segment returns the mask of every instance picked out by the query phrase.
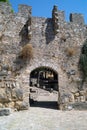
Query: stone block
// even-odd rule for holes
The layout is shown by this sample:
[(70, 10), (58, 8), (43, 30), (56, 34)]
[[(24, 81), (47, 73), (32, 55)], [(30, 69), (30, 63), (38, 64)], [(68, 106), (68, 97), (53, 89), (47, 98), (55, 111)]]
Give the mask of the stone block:
[(80, 100), (81, 102), (85, 102), (85, 97), (84, 96), (80, 96)]
[(16, 83), (14, 81), (12, 84), (12, 89), (15, 88), (16, 88)]
[(0, 74), (0, 76), (7, 76), (8, 75), (7, 71), (1, 71)]
[(15, 104), (14, 102), (10, 102), (9, 104), (8, 102), (8, 107), (10, 108), (14, 108)]
[(67, 94), (63, 94), (62, 96), (61, 94), (60, 101), (62, 104), (65, 104), (69, 102), (69, 98)]
[(5, 88), (5, 93), (6, 91), (7, 98), (11, 99), (11, 92), (12, 92), (11, 88)]
[(73, 106), (72, 105), (68, 105), (67, 107), (67, 111), (68, 109), (69, 111), (73, 109)]
[(76, 74), (76, 70), (69, 70), (68, 69), (67, 74), (71, 75), (75, 75)]
[(16, 82), (16, 88), (20, 88), (20, 86), (19, 82)]
[(3, 105), (4, 104), (0, 103), (0, 108), (3, 108)]
[(81, 96), (85, 95), (85, 91), (80, 91), (80, 96)]
[(9, 66), (10, 65), (3, 65), (2, 68), (3, 70), (7, 70), (8, 72)]
[(78, 92), (73, 95), (76, 97), (80, 96), (79, 95), (79, 93)]
[(0, 116), (7, 116), (11, 114), (11, 109), (9, 108), (0, 108)]
[(8, 107), (8, 103), (4, 103), (4, 107), (8, 108), (6, 107)]
[(16, 89), (12, 89), (12, 100), (15, 101), (19, 100), (22, 101), (23, 99), (23, 91), (20, 87), (20, 89), (14, 88)]
[(0, 88), (5, 88), (5, 86), (4, 82), (0, 82)]
[(8, 101), (7, 98), (7, 96), (4, 88), (0, 88), (0, 102), (3, 103)]
[(83, 102), (76, 102), (72, 104), (72, 105), (75, 111), (76, 110), (86, 110), (87, 112), (87, 103)]
[(2, 103), (6, 103), (11, 101), (11, 91), (7, 88), (8, 89), (2, 88), (0, 88), (0, 102)]
[(18, 101), (15, 103), (15, 107), (18, 111), (21, 110), (27, 110), (29, 108), (29, 104), (25, 102)]
[(74, 99), (74, 95), (72, 93), (69, 98), (69, 102), (74, 102), (75, 100)]
[(78, 102), (82, 101), (81, 100), (79, 96), (77, 98), (76, 96), (77, 102)]

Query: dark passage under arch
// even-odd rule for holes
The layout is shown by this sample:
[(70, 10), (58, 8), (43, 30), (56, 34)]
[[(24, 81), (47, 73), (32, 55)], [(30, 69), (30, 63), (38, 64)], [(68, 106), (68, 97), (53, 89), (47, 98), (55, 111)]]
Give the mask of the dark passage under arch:
[(33, 106), (38, 107), (42, 107), (49, 108), (58, 109), (58, 93), (59, 89), (58, 82), (58, 76), (57, 72), (52, 69), (48, 67), (41, 67), (34, 69), (30, 74), (30, 98), (29, 96), (30, 100), (30, 105)]

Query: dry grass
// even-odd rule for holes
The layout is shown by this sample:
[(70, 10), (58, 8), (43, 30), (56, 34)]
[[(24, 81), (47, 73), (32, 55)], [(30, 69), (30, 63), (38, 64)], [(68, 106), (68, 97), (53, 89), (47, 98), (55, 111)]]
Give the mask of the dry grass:
[(33, 49), (32, 44), (26, 44), (22, 49), (21, 53), (21, 57), (26, 60), (27, 58), (29, 60), (33, 58)]
[(76, 49), (71, 47), (72, 48), (67, 47), (69, 48), (65, 48), (67, 49), (65, 50), (68, 56), (73, 57), (71, 56), (75, 55), (76, 51)]
[(66, 42), (66, 38), (65, 35), (62, 35), (61, 37), (61, 41), (62, 41)]

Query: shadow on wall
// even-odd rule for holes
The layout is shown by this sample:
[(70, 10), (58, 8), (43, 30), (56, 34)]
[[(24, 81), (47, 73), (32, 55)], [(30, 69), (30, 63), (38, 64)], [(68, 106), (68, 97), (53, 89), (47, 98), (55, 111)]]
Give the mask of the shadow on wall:
[(45, 24), (47, 24), (45, 32), (46, 42), (46, 44), (48, 44), (52, 41), (54, 40), (55, 36), (53, 29), (53, 25), (52, 20), (51, 18), (47, 18), (45, 22)]
[(27, 45), (25, 44), (29, 43), (30, 39), (29, 34), (29, 30), (30, 32), (29, 28), (31, 24), (31, 19), (29, 19), (23, 27), (20, 32), (19, 35), (21, 38), (20, 44), (18, 45), (22, 46)]
[(33, 59), (33, 49), (32, 44), (27, 44), (23, 47), (22, 48), (22, 49), (20, 53), (19, 53), (17, 57), (16, 55), (16, 58), (14, 62), (14, 63), (16, 67), (17, 71), (21, 69), (26, 67), (27, 65), (28, 64), (29, 64), (31, 59)]
[(33, 57), (33, 48), (31, 44), (29, 43), (31, 38), (31, 37), (30, 33), (31, 35), (30, 31), (31, 19), (29, 19), (23, 27), (19, 33), (19, 35), (21, 39), (21, 40), (19, 44), (20, 47), (22, 47), (19, 53), (18, 53), (14, 62), (15, 69), (14, 69), (16, 73), (16, 71), (20, 71), (20, 69), (25, 68), (27, 66), (27, 62), (28, 64)]
[(23, 60), (20, 56), (16, 56), (16, 58), (14, 62), (13, 69), (13, 75), (15, 76), (20, 75), (20, 70), (24, 69), (25, 67), (26, 69), (27, 63), (26, 65), (26, 61)]

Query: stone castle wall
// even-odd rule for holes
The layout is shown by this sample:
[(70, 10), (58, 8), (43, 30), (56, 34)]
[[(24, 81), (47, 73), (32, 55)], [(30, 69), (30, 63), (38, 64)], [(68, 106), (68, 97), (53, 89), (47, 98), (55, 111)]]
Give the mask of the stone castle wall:
[[(56, 71), (58, 74), (59, 90), (60, 96), (58, 100), (60, 104), (61, 108), (62, 106), (64, 107), (68, 104), (81, 101), (81, 102), (86, 101), (86, 87), (83, 91), (83, 92), (78, 89), (81, 83), (82, 79), (78, 66), (79, 59), (84, 40), (86, 39), (87, 33), (86, 25), (84, 24), (84, 20), (81, 14), (71, 14), (70, 17), (70, 22), (66, 22), (64, 19), (64, 11), (59, 11), (56, 6), (52, 13), (52, 18), (32, 17), (31, 14), (31, 7), (24, 5), (20, 5), (19, 8), (19, 12), (16, 14), (12, 13), (10, 8), (7, 4), (1, 3), (0, 4), (0, 85), (1, 83), (0, 88), (2, 92), (1, 94), (0, 92), (0, 99), (1, 107), (10, 107), (9, 103), (14, 105), (10, 105), (14, 108), (21, 109), (27, 109), (29, 105), (29, 78), (31, 71), (35, 69), (36, 68), (44, 66), (45, 67), (49, 67)], [(31, 42), (33, 49), (33, 59), (32, 59), (26, 63), (24, 60), (19, 57), (20, 53), (22, 49), (26, 44), (30, 44)], [(7, 98), (8, 95), (8, 102), (6, 98), (4, 100), (4, 94)], [(16, 82), (21, 85), (17, 86)], [(9, 90), (9, 95), (6, 90)], [(4, 87), (2, 87), (4, 83), (5, 83)], [(14, 98), (14, 94), (15, 96), (15, 101)], [(15, 84), (15, 88), (14, 85), (12, 85)]]

